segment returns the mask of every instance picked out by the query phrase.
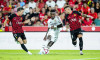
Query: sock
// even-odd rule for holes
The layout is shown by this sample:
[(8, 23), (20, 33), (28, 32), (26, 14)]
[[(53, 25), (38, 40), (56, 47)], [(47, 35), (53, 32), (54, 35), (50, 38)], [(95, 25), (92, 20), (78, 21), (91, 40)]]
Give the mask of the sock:
[(74, 45), (78, 44), (77, 43), (76, 39), (78, 38), (74, 37), (72, 39), (72, 44)]
[(79, 41), (80, 51), (84, 50), (83, 49), (83, 40), (81, 36), (79, 39)]
[(27, 53), (28, 51), (24, 44), (21, 44), (22, 49), (26, 51)]
[(54, 43), (55, 42), (50, 41), (47, 46), (47, 48), (50, 48)]

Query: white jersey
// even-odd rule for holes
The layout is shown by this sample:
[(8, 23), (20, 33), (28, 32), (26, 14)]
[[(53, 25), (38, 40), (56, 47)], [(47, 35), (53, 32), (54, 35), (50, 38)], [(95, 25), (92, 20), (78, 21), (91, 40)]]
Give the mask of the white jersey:
[[(52, 26), (56, 27), (61, 24), (62, 24), (61, 18), (59, 16), (55, 16), (55, 18), (53, 19), (49, 19), (48, 22), (48, 28), (51, 28)], [(53, 28), (52, 30), (54, 30)]]
[[(62, 24), (62, 22), (59, 16), (55, 16), (55, 18), (53, 19), (49, 19), (48, 22), (48, 28), (50, 28), (48, 32), (49, 33), (47, 34), (52, 36), (52, 40), (51, 38), (52, 41), (56, 41), (58, 37), (59, 31), (60, 33), (60, 28), (57, 28), (58, 25)], [(56, 27), (54, 28), (56, 29), (51, 29), (52, 26)]]

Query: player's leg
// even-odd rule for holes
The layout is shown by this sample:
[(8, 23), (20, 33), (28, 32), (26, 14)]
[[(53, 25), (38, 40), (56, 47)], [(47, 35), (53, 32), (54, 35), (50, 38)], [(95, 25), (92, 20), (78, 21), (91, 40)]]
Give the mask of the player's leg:
[(80, 53), (80, 55), (83, 55), (83, 51), (82, 53), (83, 48), (83, 44), (82, 33), (79, 33), (78, 35), (79, 41)]
[(48, 44), (47, 45), (48, 50), (54, 43), (54, 41), (52, 41), (52, 37), (53, 39), (52, 35), (48, 35), (47, 39), (49, 40)]
[(57, 30), (55, 33), (50, 36), (50, 40), (48, 44), (48, 48), (52, 47), (53, 44), (57, 41), (59, 33), (60, 33), (60, 30)]
[(71, 33), (72, 44), (76, 47), (77, 42), (76, 38), (77, 40), (77, 36), (74, 31), (69, 32)]
[(29, 51), (28, 50), (24, 44), (28, 43), (27, 42), (26, 37), (24, 33), (21, 33), (21, 38), (23, 42), (23, 44), (21, 44), (21, 46), (23, 49), (24, 50), (29, 54), (31, 55), (32, 53)]

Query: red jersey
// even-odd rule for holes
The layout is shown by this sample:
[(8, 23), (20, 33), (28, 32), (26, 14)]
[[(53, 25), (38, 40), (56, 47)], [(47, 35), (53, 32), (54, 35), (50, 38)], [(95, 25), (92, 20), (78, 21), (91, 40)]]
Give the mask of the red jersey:
[(96, 12), (94, 13), (90, 13), (89, 15), (93, 17), (95, 20), (97, 17), (97, 13)]
[(43, 22), (44, 26), (48, 26), (48, 19), (45, 19)]
[(45, 14), (41, 13), (39, 15), (40, 20), (42, 20), (43, 19)]
[(45, 3), (39, 3), (38, 6), (39, 9), (40, 7), (40, 10), (44, 7)]
[(10, 22), (11, 20), (12, 25), (12, 29), (13, 33), (24, 33), (23, 28), (22, 30), (23, 23), (22, 23), (24, 19), (23, 18), (22, 16), (18, 16), (17, 14), (12, 14), (9, 18)]
[(76, 0), (75, 1), (71, 0), (69, 2), (69, 4), (72, 8), (75, 4)]
[(86, 26), (91, 26), (92, 22), (93, 22), (91, 18), (89, 18), (89, 21), (85, 20), (82, 22), (85, 22), (81, 25)]
[(79, 21), (79, 16), (81, 15), (78, 11), (74, 11), (70, 14), (67, 14), (65, 17), (67, 22), (68, 22), (70, 27), (70, 31), (77, 30), (75, 29), (81, 28), (81, 23)]
[(91, 13), (90, 12), (90, 8), (87, 6), (86, 8), (82, 7), (82, 13), (87, 14)]

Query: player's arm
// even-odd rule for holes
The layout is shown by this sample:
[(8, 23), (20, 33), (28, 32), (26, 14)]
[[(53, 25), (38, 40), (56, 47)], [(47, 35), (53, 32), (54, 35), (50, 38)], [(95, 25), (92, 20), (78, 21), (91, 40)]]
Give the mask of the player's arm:
[(26, 20), (22, 23), (25, 24), (26, 24), (30, 22), (30, 19)]
[(63, 27), (63, 24), (59, 24), (61, 25), (57, 25), (57, 28), (59, 28)]
[(59, 28), (63, 27), (63, 25), (62, 21), (60, 17), (56, 17), (58, 18), (58, 24), (60, 25), (57, 25), (57, 28)]
[(29, 17), (28, 16), (28, 20), (27, 18), (26, 20), (24, 15), (22, 16), (23, 20), (23, 24), (27, 24), (28, 23), (31, 21)]
[(47, 39), (47, 35), (50, 28), (48, 28), (48, 29), (45, 36), (43, 40), (46, 40)]
[(76, 12), (80, 17), (80, 15), (86, 18), (89, 18), (93, 19), (93, 17), (89, 15), (81, 13), (77, 11)]

